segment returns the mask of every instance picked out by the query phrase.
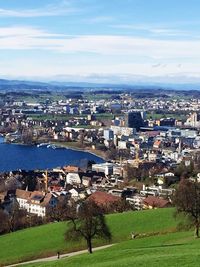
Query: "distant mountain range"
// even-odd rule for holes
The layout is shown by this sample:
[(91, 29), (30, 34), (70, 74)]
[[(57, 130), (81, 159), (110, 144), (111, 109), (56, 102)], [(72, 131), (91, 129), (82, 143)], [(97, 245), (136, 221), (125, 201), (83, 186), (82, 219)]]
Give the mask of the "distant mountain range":
[(0, 79), (0, 90), (44, 90), (42, 89), (49, 90), (55, 90), (74, 89), (72, 90), (79, 89), (96, 89), (100, 88), (111, 89), (119, 89), (136, 90), (143, 89), (154, 90), (158, 89), (169, 90), (200, 90), (200, 83), (177, 84), (169, 83), (147, 83), (138, 82), (131, 84), (118, 84), (100, 83), (78, 82), (60, 82), (56, 81), (44, 82), (34, 81), (18, 80), (14, 80)]

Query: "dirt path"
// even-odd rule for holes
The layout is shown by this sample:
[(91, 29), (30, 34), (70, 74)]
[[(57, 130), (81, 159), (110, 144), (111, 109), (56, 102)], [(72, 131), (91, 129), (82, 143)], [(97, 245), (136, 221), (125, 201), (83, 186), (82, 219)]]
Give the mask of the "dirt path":
[[(35, 260), (23, 262), (16, 264), (11, 265), (7, 265), (7, 267), (11, 267), (20, 266), (27, 264), (37, 263), (42, 262), (47, 262), (49, 261), (60, 260), (56, 257), (58, 256), (52, 256), (50, 257), (37, 259)], [(86, 253), (88, 251), (86, 250), (83, 250), (79, 251), (63, 254), (60, 255), (60, 259), (68, 257), (70, 257)], [(95, 251), (107, 248), (112, 246), (114, 244), (109, 244), (111, 245), (107, 245), (99, 247), (94, 248), (93, 251)]]

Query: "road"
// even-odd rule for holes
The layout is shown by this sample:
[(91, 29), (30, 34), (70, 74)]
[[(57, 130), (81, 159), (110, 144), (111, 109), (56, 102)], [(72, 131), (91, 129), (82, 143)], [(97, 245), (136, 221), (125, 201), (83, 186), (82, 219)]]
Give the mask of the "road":
[[(57, 256), (52, 256), (50, 257), (42, 258), (30, 261), (23, 262), (11, 265), (7, 265), (7, 267), (12, 267), (21, 266), (26, 264), (30, 264), (42, 262), (46, 262), (50, 261), (59, 260), (58, 258), (57, 260)], [(70, 257), (86, 253), (87, 252), (89, 251), (85, 250), (82, 250), (80, 251), (79, 251), (63, 254), (60, 255), (60, 259), (68, 257)], [(99, 247), (93, 248), (93, 251), (95, 251), (107, 248), (112, 246), (114, 244), (110, 244), (108, 245), (107, 245)]]

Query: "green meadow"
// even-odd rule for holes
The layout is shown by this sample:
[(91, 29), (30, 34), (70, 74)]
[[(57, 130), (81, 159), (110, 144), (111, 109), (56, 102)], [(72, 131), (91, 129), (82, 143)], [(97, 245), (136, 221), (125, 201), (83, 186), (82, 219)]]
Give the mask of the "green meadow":
[[(59, 223), (53, 223), (37, 227), (35, 227), (0, 236), (0, 265), (15, 263), (54, 255), (59, 251), (62, 253), (70, 252), (80, 250), (86, 248), (84, 240), (77, 242), (66, 242), (64, 239), (64, 233), (67, 228), (67, 223), (63, 222)], [(119, 243), (125, 241), (130, 240), (131, 236), (131, 232), (138, 233), (144, 233), (147, 235), (157, 234), (159, 233), (163, 234), (168, 232), (172, 232), (176, 231), (177, 222), (174, 217), (174, 209), (169, 208), (167, 209), (162, 209), (142, 211), (129, 212), (107, 215), (106, 219), (113, 236), (111, 243)], [(94, 240), (93, 245), (98, 246), (106, 244), (105, 240)], [(139, 239), (135, 242), (141, 242)]]
[(103, 250), (97, 251), (93, 255), (85, 254), (72, 257), (68, 259), (62, 259), (47, 263), (40, 263), (32, 265), (25, 265), (31, 267), (35, 266), (38, 267), (77, 267), (81, 266), (88, 267), (128, 267), (132, 266), (137, 267), (186, 267), (196, 267), (200, 266), (200, 239), (194, 239), (192, 231), (187, 232), (180, 232), (161, 235), (143, 238), (140, 238), (128, 241), (122, 242), (109, 248)]

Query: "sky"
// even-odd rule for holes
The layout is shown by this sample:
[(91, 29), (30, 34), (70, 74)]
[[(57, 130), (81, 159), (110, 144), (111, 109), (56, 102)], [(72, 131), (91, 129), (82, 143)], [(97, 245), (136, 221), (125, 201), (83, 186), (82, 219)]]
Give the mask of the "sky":
[(61, 0), (0, 0), (0, 78), (42, 80), (102, 82), (118, 83), (147, 82), (166, 82), (187, 83), (200, 81), (200, 0), (194, 0)]

